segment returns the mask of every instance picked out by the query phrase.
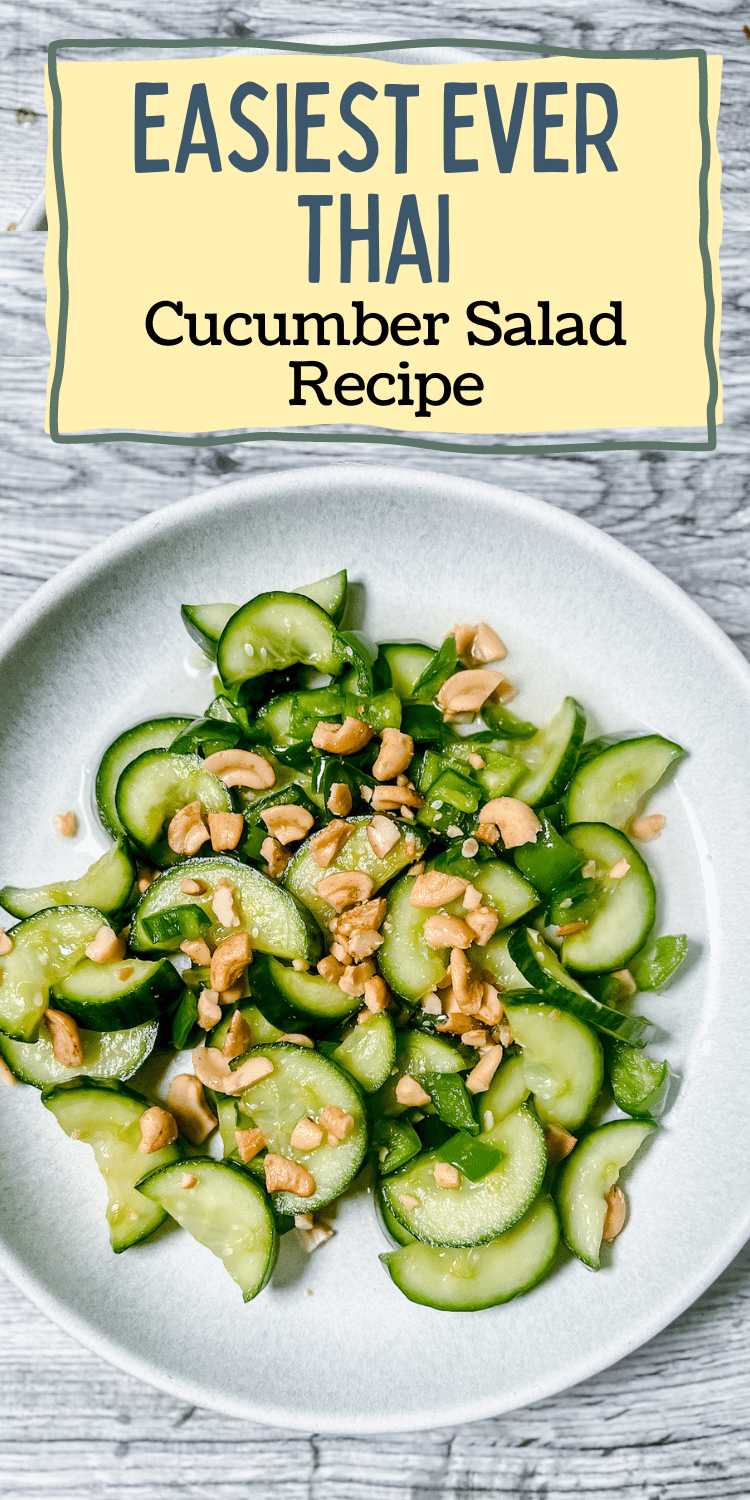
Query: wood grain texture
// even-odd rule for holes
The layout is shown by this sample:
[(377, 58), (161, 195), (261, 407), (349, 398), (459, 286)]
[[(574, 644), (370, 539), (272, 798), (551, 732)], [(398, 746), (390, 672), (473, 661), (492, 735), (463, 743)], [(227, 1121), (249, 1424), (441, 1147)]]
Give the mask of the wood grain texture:
[[(702, 46), (725, 57), (719, 132), (724, 204), (722, 369), (726, 418), (715, 454), (608, 454), (522, 459), (284, 443), (245, 444), (218, 450), (185, 450), (126, 444), (58, 448), (42, 433), (48, 358), (42, 270), (46, 235), (0, 238), (0, 619), (6, 618), (45, 580), (95, 542), (144, 513), (241, 474), (342, 460), (443, 469), (525, 491), (575, 512), (620, 539), (678, 582), (750, 656), (750, 344), (747, 279), (750, 215), (747, 115), (750, 46), (741, 29), (750, 12), (732, 0), (546, 1), (537, 7), (500, 0), (372, 0), (366, 11), (353, 0), (227, 0), (155, 0), (147, 9), (134, 0), (65, 0), (65, 4), (0, 2), (0, 226), (17, 221), (43, 179), (46, 142), (42, 73), (46, 43), (55, 36), (308, 36), (332, 26), (378, 37), (472, 36), (599, 48)], [(317, 1500), (448, 1500), (461, 1496), (604, 1500), (721, 1500), (750, 1493), (750, 1252), (747, 1248), (703, 1298), (656, 1339), (611, 1370), (560, 1396), (492, 1422), (376, 1440), (305, 1436), (237, 1422), (185, 1406), (111, 1368), (52, 1325), (0, 1277), (0, 1495), (9, 1500), (163, 1500), (164, 1496)]]

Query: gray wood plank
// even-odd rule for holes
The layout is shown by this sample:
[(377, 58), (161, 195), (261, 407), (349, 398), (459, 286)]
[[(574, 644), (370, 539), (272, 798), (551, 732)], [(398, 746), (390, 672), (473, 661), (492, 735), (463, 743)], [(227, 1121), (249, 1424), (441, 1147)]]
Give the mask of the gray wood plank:
[[(0, 549), (0, 619), (6, 618), (46, 579), (92, 544), (148, 511), (237, 475), (343, 460), (443, 469), (520, 489), (571, 510), (616, 536), (682, 585), (750, 656), (750, 382), (747, 275), (750, 213), (747, 113), (750, 44), (741, 31), (747, 12), (734, 0), (621, 0), (547, 0), (540, 6), (480, 0), (467, 9), (455, 0), (372, 0), (366, 13), (355, 0), (226, 0), (155, 0), (147, 7), (136, 0), (66, 0), (66, 4), (0, 2)], [(716, 454), (618, 454), (506, 459), (292, 443), (234, 445), (222, 450), (182, 450), (125, 444), (56, 448), (42, 433), (48, 355), (42, 274), (45, 236), (1, 234), (6, 224), (16, 222), (43, 179), (46, 138), (42, 75), (46, 45), (53, 36), (311, 36), (328, 26), (357, 31), (365, 24), (374, 37), (450, 35), (505, 38), (593, 48), (700, 45), (725, 56), (720, 125), (724, 203), (722, 369), (726, 418)], [(164, 1496), (272, 1497), (276, 1500), (408, 1500), (414, 1497), (497, 1496), (631, 1500), (716, 1500), (750, 1494), (750, 1252), (747, 1248), (703, 1298), (651, 1343), (614, 1368), (563, 1395), (497, 1420), (442, 1431), (369, 1439), (305, 1437), (194, 1410), (112, 1368), (50, 1323), (0, 1276), (0, 1494), (8, 1500), (163, 1500)]]

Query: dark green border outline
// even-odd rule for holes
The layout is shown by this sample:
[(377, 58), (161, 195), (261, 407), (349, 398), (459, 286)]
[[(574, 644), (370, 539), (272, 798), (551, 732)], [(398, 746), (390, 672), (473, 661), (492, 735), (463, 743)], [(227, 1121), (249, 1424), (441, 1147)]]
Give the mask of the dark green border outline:
[[(50, 43), (48, 50), (48, 73), (53, 102), (52, 151), (59, 220), (59, 264), (60, 302), (54, 372), (50, 392), (49, 427), (51, 439), (58, 443), (95, 443), (121, 441), (207, 447), (253, 441), (293, 441), (311, 443), (361, 443), (413, 447), (427, 450), (475, 455), (544, 455), (560, 453), (635, 450), (713, 451), (717, 447), (716, 412), (719, 385), (714, 346), (715, 302), (708, 239), (708, 180), (711, 150), (708, 110), (707, 54), (703, 49), (624, 51), (592, 51), (509, 42), (445, 37), (363, 43), (344, 46), (285, 42), (277, 39), (212, 38), (196, 39), (63, 39)], [(704, 347), (709, 379), (705, 441), (619, 440), (540, 444), (498, 444), (453, 443), (406, 434), (293, 432), (286, 429), (197, 435), (161, 434), (132, 431), (72, 434), (59, 431), (59, 397), (63, 373), (69, 305), (68, 252), (68, 221), (61, 148), (62, 104), (57, 67), (58, 52), (63, 49), (110, 49), (118, 47), (164, 49), (208, 48), (260, 48), (287, 53), (346, 55), (444, 46), (578, 58), (670, 60), (696, 58), (699, 72), (699, 113), (702, 153), (699, 181), (699, 243), (703, 268), (706, 309)]]

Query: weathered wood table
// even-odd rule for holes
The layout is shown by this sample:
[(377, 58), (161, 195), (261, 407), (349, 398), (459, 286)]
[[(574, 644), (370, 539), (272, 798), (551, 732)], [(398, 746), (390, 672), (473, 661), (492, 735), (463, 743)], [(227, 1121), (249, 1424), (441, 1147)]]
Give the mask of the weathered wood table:
[[(368, 8), (349, 0), (182, 0), (155, 0), (146, 8), (131, 0), (70, 0), (52, 7), (35, 0), (3, 0), (0, 63), (0, 226), (12, 228), (43, 181), (46, 138), (42, 75), (46, 44), (58, 36), (307, 36), (331, 25), (382, 39), (409, 36), (500, 37), (587, 48), (702, 47), (725, 56), (719, 133), (724, 203), (722, 368), (726, 417), (714, 455), (642, 453), (491, 459), (361, 447), (265, 444), (198, 450), (119, 444), (55, 447), (42, 433), (47, 360), (42, 270), (46, 235), (4, 234), (0, 244), (0, 536), (0, 618), (5, 618), (45, 580), (92, 544), (143, 513), (239, 474), (347, 459), (442, 469), (522, 490), (578, 513), (634, 548), (681, 584), (750, 655), (750, 490), (748, 288), (750, 208), (747, 119), (750, 42), (742, 32), (750, 11), (732, 0), (548, 0), (536, 7), (499, 0), (464, 6), (453, 0), (372, 0)], [(552, 1400), (488, 1423), (390, 1438), (318, 1438), (251, 1426), (187, 1407), (112, 1369), (51, 1324), (0, 1276), (0, 1493), (9, 1500), (115, 1500), (162, 1500), (165, 1495), (269, 1496), (287, 1500), (391, 1500), (408, 1496), (507, 1495), (558, 1500), (573, 1494), (622, 1500), (716, 1500), (750, 1495), (750, 1251), (746, 1250), (697, 1304), (647, 1346), (606, 1373)]]

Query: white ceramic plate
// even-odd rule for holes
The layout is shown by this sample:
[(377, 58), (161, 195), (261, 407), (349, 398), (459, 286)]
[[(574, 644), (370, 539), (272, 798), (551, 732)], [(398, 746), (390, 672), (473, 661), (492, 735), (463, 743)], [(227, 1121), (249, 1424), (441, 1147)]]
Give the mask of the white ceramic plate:
[[(104, 1190), (91, 1154), (67, 1139), (31, 1089), (0, 1090), (0, 1183), (2, 1266), (42, 1310), (105, 1357), (187, 1401), (243, 1417), (306, 1430), (360, 1433), (409, 1429), (487, 1417), (556, 1392), (621, 1358), (661, 1329), (707, 1287), (750, 1235), (750, 1164), (742, 1106), (750, 1073), (750, 1042), (742, 929), (748, 906), (749, 813), (745, 795), (750, 724), (750, 671), (732, 645), (678, 589), (625, 549), (580, 521), (529, 498), (449, 476), (369, 466), (318, 467), (232, 483), (145, 518), (77, 562), (42, 589), (14, 619), (2, 639), (0, 794), (3, 830), (0, 878), (24, 884), (82, 869), (103, 840), (90, 813), (90, 777), (102, 748), (119, 730), (152, 712), (202, 707), (210, 700), (210, 680), (182, 631), (178, 605), (216, 597), (243, 600), (268, 587), (290, 587), (347, 565), (375, 638), (419, 637), (436, 643), (455, 620), (487, 618), (509, 645), (508, 674), (522, 686), (518, 711), (544, 719), (570, 691), (589, 708), (591, 728), (653, 728), (689, 747), (690, 757), (655, 806), (667, 814), (667, 831), (647, 852), (659, 879), (661, 930), (689, 932), (692, 957), (670, 991), (645, 1000), (681, 1082), (657, 1138), (628, 1175), (631, 1218), (605, 1269), (595, 1275), (570, 1258), (532, 1294), (492, 1311), (448, 1315), (410, 1304), (394, 1289), (377, 1259), (385, 1246), (366, 1189), (351, 1194), (338, 1209), (336, 1238), (304, 1263), (286, 1240), (272, 1287), (246, 1308), (219, 1262), (175, 1227), (117, 1259), (110, 1252), (103, 1214)], [(75, 805), (89, 832), (67, 847), (49, 830), (52, 815)]]

